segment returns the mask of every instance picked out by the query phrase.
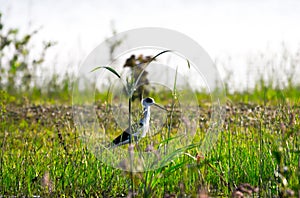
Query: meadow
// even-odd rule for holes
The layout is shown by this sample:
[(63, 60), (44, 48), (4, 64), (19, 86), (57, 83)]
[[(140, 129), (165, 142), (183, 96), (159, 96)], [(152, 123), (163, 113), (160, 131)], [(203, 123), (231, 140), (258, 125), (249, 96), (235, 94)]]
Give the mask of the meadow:
[[(225, 84), (226, 98), (221, 108), (224, 113), (216, 141), (208, 152), (203, 152), (200, 146), (210, 127), (211, 114), (210, 95), (204, 92), (197, 92), (199, 115), (192, 120), (198, 124), (193, 132), (195, 136), (193, 142), (184, 148), (175, 150), (164, 156), (157, 152), (158, 146), (149, 147), (147, 140), (141, 142), (140, 147), (132, 148), (136, 151), (146, 151), (155, 154), (160, 160), (169, 162), (154, 169), (142, 172), (123, 171), (126, 164), (119, 163), (119, 168), (113, 167), (101, 160), (82, 139), (74, 118), (75, 113), (72, 104), (72, 75), (68, 74), (62, 75), (54, 74), (40, 84), (34, 75), (44, 60), (46, 51), (52, 46), (53, 42), (45, 42), (41, 56), (30, 60), (30, 39), (36, 32), (20, 37), (17, 29), (4, 30), (0, 19), (1, 47), (0, 60), (2, 65), (0, 74), (0, 197), (167, 197), (300, 197), (300, 88), (295, 76), (299, 63), (299, 55), (283, 54), (281, 64), (292, 65), (285, 77), (273, 75), (266, 80), (262, 73), (256, 81), (253, 89), (237, 92), (230, 92), (230, 79), (224, 79)], [(96, 110), (101, 128), (111, 135), (110, 139), (122, 131), (117, 125), (111, 112), (116, 106), (107, 102), (107, 93), (97, 92), (89, 105)], [(158, 102), (169, 109), (168, 119), (173, 120), (176, 124), (165, 124), (170, 135), (180, 127), (176, 122), (176, 110), (170, 101), (162, 99)], [(165, 145), (171, 137), (153, 136), (151, 140)], [(159, 99), (163, 93), (153, 92), (151, 96)], [(287, 79), (286, 84), (282, 86), (278, 83), (280, 79)], [(9, 49), (13, 56), (7, 56), (5, 48)], [(84, 109), (88, 106), (78, 105), (75, 109)], [(124, 145), (124, 150), (130, 152), (131, 147)], [(84, 91), (80, 94), (85, 95)]]
[[(1, 162), (1, 178), (0, 191), (2, 196), (64, 196), (85, 197), (89, 196), (108, 197), (122, 197), (126, 196), (147, 197), (197, 197), (213, 196), (250, 195), (265, 197), (289, 197), (298, 196), (300, 173), (299, 142), (299, 117), (300, 113), (299, 96), (288, 98), (258, 100), (253, 97), (266, 96), (265, 89), (255, 94), (251, 94), (251, 101), (248, 96), (247, 102), (243, 101), (247, 94), (237, 94), (229, 95), (225, 106), (226, 114), (222, 129), (215, 144), (209, 153), (202, 155), (197, 143), (207, 132), (209, 117), (209, 106), (202, 106), (196, 132), (199, 139), (191, 146), (182, 151), (166, 165), (155, 170), (137, 173), (132, 173), (111, 167), (102, 162), (94, 155), (80, 139), (72, 118), (72, 107), (62, 102), (49, 102), (40, 105), (38, 101), (16, 98), (1, 90)], [(111, 113), (101, 115), (107, 130), (116, 130), (115, 124), (111, 118)], [(104, 104), (97, 104), (96, 109), (103, 113)], [(269, 89), (267, 93), (276, 93), (276, 90)], [(207, 99), (199, 94), (199, 101)]]

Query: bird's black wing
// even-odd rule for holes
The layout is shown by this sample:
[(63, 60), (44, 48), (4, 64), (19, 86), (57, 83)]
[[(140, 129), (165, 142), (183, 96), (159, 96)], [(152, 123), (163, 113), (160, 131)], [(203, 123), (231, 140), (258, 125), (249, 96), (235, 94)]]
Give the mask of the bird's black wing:
[(141, 124), (134, 124), (131, 129), (131, 130), (129, 134), (129, 128), (126, 129), (122, 134), (117, 137), (106, 147), (111, 148), (118, 146), (125, 145), (123, 144), (128, 144), (130, 141), (130, 135), (132, 139), (133, 137), (132, 141), (136, 141), (136, 136), (135, 138), (132, 134), (136, 131), (138, 126), (141, 126)]
[(131, 134), (130, 134), (125, 131), (124, 132), (113, 140), (112, 143), (116, 145), (122, 145), (122, 143), (124, 144), (129, 143), (130, 138)]

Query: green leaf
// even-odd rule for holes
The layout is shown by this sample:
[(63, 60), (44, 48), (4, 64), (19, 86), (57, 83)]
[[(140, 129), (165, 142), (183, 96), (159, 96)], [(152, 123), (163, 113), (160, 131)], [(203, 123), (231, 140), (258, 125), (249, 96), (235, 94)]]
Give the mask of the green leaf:
[(92, 72), (97, 71), (95, 70), (102, 69), (103, 68), (108, 70), (113, 73), (119, 78), (121, 78), (121, 77), (113, 68), (106, 66), (101, 66), (97, 67), (90, 71)]

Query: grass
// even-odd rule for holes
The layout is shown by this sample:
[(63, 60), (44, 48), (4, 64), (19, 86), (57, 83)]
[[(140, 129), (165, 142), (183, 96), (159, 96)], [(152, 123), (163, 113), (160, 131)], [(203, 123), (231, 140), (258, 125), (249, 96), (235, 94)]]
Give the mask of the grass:
[[(153, 141), (163, 146), (169, 142), (180, 125), (176, 111), (172, 111), (167, 120), (175, 124), (158, 131), (158, 135), (143, 140), (135, 149), (141, 151), (146, 148), (157, 157), (170, 162), (154, 170), (138, 173), (127, 172), (109, 166), (102, 162), (80, 138), (81, 134), (72, 115), (70, 82), (75, 78), (72, 74), (65, 74), (60, 80), (60, 75), (55, 74), (42, 83), (33, 78), (44, 59), (47, 49), (52, 46), (52, 42), (45, 43), (41, 55), (31, 62), (29, 54), (31, 50), (28, 44), (35, 32), (20, 37), (21, 39), (10, 39), (18, 34), (18, 29), (3, 29), (1, 36), (12, 42), (5, 42), (2, 48), (11, 47), (14, 56), (1, 49), (0, 62), (8, 67), (1, 68), (0, 83), (0, 197), (20, 196), (63, 197), (185, 197), (229, 196), (238, 197), (252, 195), (263, 197), (300, 197), (300, 143), (299, 139), (300, 107), (300, 87), (295, 85), (299, 62), (299, 52), (291, 53), (284, 47), (281, 54), (253, 57), (258, 60), (256, 67), (267, 69), (262, 73), (249, 75), (249, 79), (257, 79), (256, 85), (253, 90), (236, 93), (229, 93), (230, 82), (230, 71), (225, 83), (227, 101), (223, 107), (226, 113), (222, 127), (218, 134), (218, 139), (209, 152), (204, 152), (199, 145), (207, 134), (211, 113), (211, 96), (205, 93), (196, 93), (200, 106), (199, 115), (192, 116), (198, 126), (194, 130), (196, 136), (190, 146), (183, 150), (176, 150), (165, 155), (157, 152), (157, 146), (149, 147), (149, 142)], [(113, 136), (120, 132), (111, 113), (111, 107), (107, 102), (110, 92), (95, 92), (95, 98), (89, 97), (90, 89), (79, 93), (81, 99), (93, 105), (96, 100), (97, 118), (101, 128)], [(175, 78), (173, 93), (151, 93), (157, 102), (164, 104), (175, 110), (176, 84)], [(111, 59), (115, 48), (123, 41), (119, 40), (115, 43), (109, 43)], [(105, 68), (120, 78), (119, 74), (108, 67), (95, 68)], [(127, 90), (132, 97), (133, 86), (129, 86)], [(282, 71), (274, 72), (278, 62)], [(150, 62), (162, 54), (170, 51), (166, 50), (151, 59)], [(136, 105), (132, 105), (132, 112), (138, 112)], [(85, 85), (85, 87), (95, 87), (94, 83)], [(281, 81), (286, 78), (287, 86)], [(22, 78), (22, 84), (15, 83)], [(139, 79), (147, 76), (140, 74)], [(138, 116), (133, 114), (132, 120)], [(190, 67), (189, 60), (186, 65)], [(255, 66), (250, 63), (248, 67)], [(126, 153), (128, 147), (124, 146)], [(2, 90), (8, 90), (9, 94)], [(120, 162), (120, 166), (126, 166)]]
[[(247, 96), (240, 94), (231, 95), (225, 107), (227, 113), (217, 142), (211, 151), (203, 155), (197, 143), (203, 139), (207, 130), (209, 118), (209, 107), (201, 106), (201, 117), (197, 131), (197, 135), (192, 146), (171, 160), (167, 165), (151, 171), (131, 174), (108, 166), (100, 160), (80, 141), (78, 132), (74, 126), (71, 114), (71, 107), (64, 105), (40, 105), (16, 103), (11, 101), (10, 96), (1, 92), (1, 107), (0, 160), (0, 196), (79, 196), (120, 197), (130, 195), (141, 197), (186, 196), (206, 195), (215, 196), (229, 196), (233, 193), (240, 192), (246, 194), (241, 185), (246, 183), (251, 185), (250, 191), (263, 197), (297, 195), (300, 187), (299, 181), (300, 177), (299, 158), (300, 149), (299, 132), (299, 121), (300, 110), (298, 98), (285, 98), (284, 103), (269, 99), (263, 105), (260, 99), (247, 98), (247, 103), (236, 102)], [(98, 108), (101, 113), (101, 118), (108, 130), (115, 130), (115, 124), (109, 117), (109, 111), (100, 111), (107, 106), (99, 104)], [(199, 95), (199, 101), (207, 99)], [(134, 191), (130, 190), (133, 183)], [(150, 152), (155, 152), (156, 147)]]

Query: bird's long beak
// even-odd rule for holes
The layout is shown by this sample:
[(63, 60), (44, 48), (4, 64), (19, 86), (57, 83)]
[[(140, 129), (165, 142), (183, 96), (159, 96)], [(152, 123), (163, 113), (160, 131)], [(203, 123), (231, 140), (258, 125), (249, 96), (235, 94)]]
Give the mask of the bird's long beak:
[(159, 108), (164, 110), (167, 111), (167, 109), (155, 103), (152, 105), (154, 105)]

